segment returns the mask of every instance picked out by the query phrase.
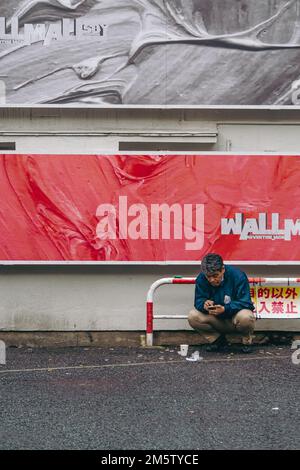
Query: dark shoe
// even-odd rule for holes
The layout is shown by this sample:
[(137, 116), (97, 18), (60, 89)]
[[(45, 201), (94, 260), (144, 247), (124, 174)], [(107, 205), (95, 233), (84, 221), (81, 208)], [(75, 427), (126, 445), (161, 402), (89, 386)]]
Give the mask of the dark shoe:
[(210, 352), (218, 352), (224, 350), (228, 345), (227, 341), (225, 336), (221, 335), (213, 342), (205, 347), (205, 351)]
[(241, 349), (241, 352), (244, 354), (251, 354), (253, 351), (253, 346), (251, 345), (243, 345)]

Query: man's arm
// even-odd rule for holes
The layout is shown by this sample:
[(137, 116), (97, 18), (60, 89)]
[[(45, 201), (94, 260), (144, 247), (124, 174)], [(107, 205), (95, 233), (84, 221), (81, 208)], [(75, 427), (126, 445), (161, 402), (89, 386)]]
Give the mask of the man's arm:
[(197, 278), (196, 282), (195, 291), (195, 296), (194, 305), (195, 309), (204, 313), (208, 313), (208, 312), (204, 307), (205, 302), (209, 299), (209, 293), (201, 281)]
[(236, 292), (235, 299), (230, 302), (229, 304), (225, 304), (225, 311), (223, 315), (222, 313), (223, 318), (230, 318), (241, 310), (244, 309), (254, 310), (254, 306), (251, 300), (249, 282), (247, 276), (244, 274), (238, 281), (236, 288)]

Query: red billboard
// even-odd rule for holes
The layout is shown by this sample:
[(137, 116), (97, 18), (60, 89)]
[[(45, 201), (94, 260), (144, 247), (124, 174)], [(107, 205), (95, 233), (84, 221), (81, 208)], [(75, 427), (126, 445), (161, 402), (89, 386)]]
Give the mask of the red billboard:
[(30, 155), (0, 154), (1, 171), (0, 176), (2, 198), (0, 202), (0, 259), (2, 263), (17, 262), (102, 262), (197, 263), (208, 252), (218, 252), (228, 262), (300, 262), (300, 188), (300, 156), (272, 155), (202, 155)]

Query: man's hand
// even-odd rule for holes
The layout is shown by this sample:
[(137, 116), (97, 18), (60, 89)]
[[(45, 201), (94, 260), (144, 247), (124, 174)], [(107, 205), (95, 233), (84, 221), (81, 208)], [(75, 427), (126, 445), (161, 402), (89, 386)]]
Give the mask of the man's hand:
[(220, 305), (213, 305), (213, 308), (208, 308), (208, 311), (210, 315), (214, 315), (217, 316), (225, 312), (225, 307)]
[(214, 305), (214, 301), (212, 300), (206, 300), (204, 304), (204, 306), (205, 310), (209, 310), (209, 307)]

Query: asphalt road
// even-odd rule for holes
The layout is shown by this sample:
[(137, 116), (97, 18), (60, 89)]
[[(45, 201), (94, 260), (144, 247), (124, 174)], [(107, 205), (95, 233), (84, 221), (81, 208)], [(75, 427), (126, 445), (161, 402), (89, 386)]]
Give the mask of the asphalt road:
[(203, 360), (199, 362), (188, 362), (177, 354), (177, 348), (153, 349), (127, 349), (123, 348), (103, 349), (70, 348), (66, 349), (7, 349), (7, 364), (0, 366), (0, 449), (79, 449), (120, 450), (155, 449), (159, 450), (246, 449), (300, 449), (300, 413), (299, 380), (300, 366), (292, 363), (290, 346), (257, 346), (253, 355), (242, 355), (237, 351), (232, 354), (206, 353), (199, 349)]

